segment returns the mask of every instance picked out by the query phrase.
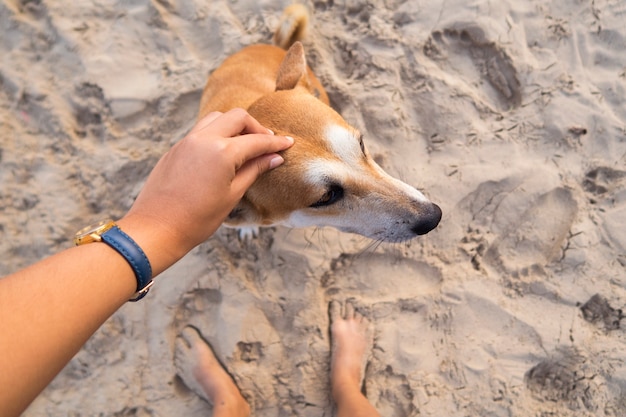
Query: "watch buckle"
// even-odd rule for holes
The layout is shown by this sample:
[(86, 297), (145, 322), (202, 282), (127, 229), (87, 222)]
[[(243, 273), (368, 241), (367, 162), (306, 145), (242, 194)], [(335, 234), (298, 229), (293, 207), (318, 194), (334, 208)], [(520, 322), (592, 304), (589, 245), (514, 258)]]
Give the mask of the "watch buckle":
[(154, 279), (151, 279), (143, 288), (135, 293), (131, 299), (128, 300), (131, 302), (135, 302), (140, 300), (147, 295), (147, 294), (154, 283)]

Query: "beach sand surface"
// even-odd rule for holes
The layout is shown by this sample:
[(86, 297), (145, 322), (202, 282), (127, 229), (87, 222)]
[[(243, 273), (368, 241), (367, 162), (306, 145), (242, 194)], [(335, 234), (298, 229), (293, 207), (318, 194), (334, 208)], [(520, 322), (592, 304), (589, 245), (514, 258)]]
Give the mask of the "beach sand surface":
[[(429, 416), (626, 416), (626, 341), (622, 310), (626, 293), (626, 2), (615, 0), (577, 1), (539, 1), (317, 0), (309, 3), (313, 23), (304, 42), (309, 63), (326, 87), (333, 106), (364, 133), (367, 148), (389, 173), (419, 188), (444, 211), (438, 229), (406, 244), (381, 244), (330, 229), (264, 228), (257, 239), (240, 243), (234, 230), (223, 228), (160, 277), (146, 299), (126, 305), (107, 322), (23, 415), (28, 416), (209, 416), (212, 408), (188, 389), (177, 376), (173, 360), (175, 338), (188, 323), (201, 330), (259, 416), (332, 416), (328, 382), (330, 347), (328, 301), (351, 298), (376, 327), (376, 343), (366, 375), (366, 395), (384, 417)], [(228, 56), (249, 44), (269, 42), (286, 1), (199, 1), (153, 0), (76, 2), (1, 0), (0, 11), (0, 275), (5, 275), (70, 246), (74, 231), (100, 218), (119, 218), (127, 211), (157, 159), (193, 126), (206, 76)]]

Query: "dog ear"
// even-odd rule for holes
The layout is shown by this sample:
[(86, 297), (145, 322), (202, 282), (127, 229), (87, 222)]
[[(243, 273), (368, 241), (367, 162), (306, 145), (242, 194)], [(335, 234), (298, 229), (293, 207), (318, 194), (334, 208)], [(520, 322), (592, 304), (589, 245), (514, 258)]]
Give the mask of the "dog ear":
[(310, 83), (308, 77), (306, 60), (303, 47), (301, 42), (295, 42), (289, 49), (281, 64), (277, 75), (276, 86), (276, 91), (286, 90), (290, 90), (296, 87), (299, 83), (303, 83), (306, 88), (310, 90)]

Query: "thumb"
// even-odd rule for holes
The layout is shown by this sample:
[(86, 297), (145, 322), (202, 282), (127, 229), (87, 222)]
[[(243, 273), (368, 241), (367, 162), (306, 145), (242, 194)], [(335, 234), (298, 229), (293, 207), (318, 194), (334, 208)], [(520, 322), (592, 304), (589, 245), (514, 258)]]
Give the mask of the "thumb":
[(258, 177), (264, 173), (281, 165), (285, 160), (279, 155), (275, 153), (270, 153), (249, 160), (239, 168), (233, 181), (233, 188), (237, 189), (243, 195), (248, 188), (255, 182)]

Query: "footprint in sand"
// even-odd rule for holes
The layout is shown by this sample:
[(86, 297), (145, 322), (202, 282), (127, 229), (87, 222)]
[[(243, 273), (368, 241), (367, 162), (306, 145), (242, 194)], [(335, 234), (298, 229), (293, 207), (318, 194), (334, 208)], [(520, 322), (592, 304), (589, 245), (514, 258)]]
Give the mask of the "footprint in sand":
[(382, 370), (378, 371), (370, 377), (367, 386), (370, 391), (380, 393), (376, 400), (376, 407), (381, 416), (413, 416), (420, 415), (419, 409), (415, 406), (416, 400), (416, 391), (407, 377), (402, 370), (395, 370), (392, 366), (388, 365)]
[(514, 273), (535, 268), (541, 268), (556, 258), (561, 252), (561, 248), (568, 236), (572, 224), (577, 214), (577, 204), (570, 190), (558, 187), (540, 196), (535, 202), (518, 217), (510, 216), (513, 220), (509, 226), (489, 247), (485, 255), (485, 261), (497, 267), (501, 267), (505, 272)]
[(510, 56), (501, 46), (487, 38), (483, 29), (473, 23), (463, 23), (459, 22), (445, 29), (433, 31), (424, 48), (424, 54), (438, 61), (446, 61), (462, 73), (463, 78), (472, 78), (473, 67), (478, 70), (477, 79), (467, 79), (469, 85), (485, 86), (485, 81), (489, 88), (483, 88), (483, 92), (502, 109), (507, 110), (515, 108), (521, 104), (522, 90), (517, 71)]
[(223, 299), (222, 293), (218, 289), (204, 288), (197, 288), (189, 291), (182, 296), (180, 304), (175, 315), (175, 319), (177, 323), (189, 323), (193, 318), (200, 317), (207, 317), (216, 316), (219, 312), (219, 308)]
[(587, 172), (582, 183), (584, 189), (595, 197), (604, 197), (608, 192), (613, 193), (619, 186), (624, 179), (626, 179), (626, 171), (618, 170), (608, 167), (597, 167)]
[(599, 294), (595, 294), (580, 308), (584, 319), (588, 322), (603, 328), (608, 331), (620, 329), (621, 320), (624, 318), (623, 310), (612, 308), (607, 299)]
[(389, 300), (420, 298), (439, 291), (443, 280), (441, 270), (424, 262), (406, 258), (400, 258), (384, 254), (372, 253), (366, 255), (356, 255), (344, 254), (332, 261), (330, 270), (323, 275), (321, 282), (323, 287), (332, 295), (340, 292), (345, 295), (357, 295), (361, 298), (372, 298), (379, 302)]
[(85, 137), (90, 132), (97, 137), (104, 137), (105, 131), (104, 121), (107, 115), (107, 105), (103, 90), (99, 85), (92, 83), (82, 83), (74, 87), (76, 88), (71, 100), (75, 122), (74, 132), (80, 137)]
[(606, 384), (600, 370), (595, 367), (591, 360), (572, 348), (558, 350), (552, 357), (541, 362), (530, 369), (524, 376), (526, 386), (534, 398), (542, 402), (561, 404), (572, 410), (579, 410), (596, 411), (610, 402), (606, 390)]

